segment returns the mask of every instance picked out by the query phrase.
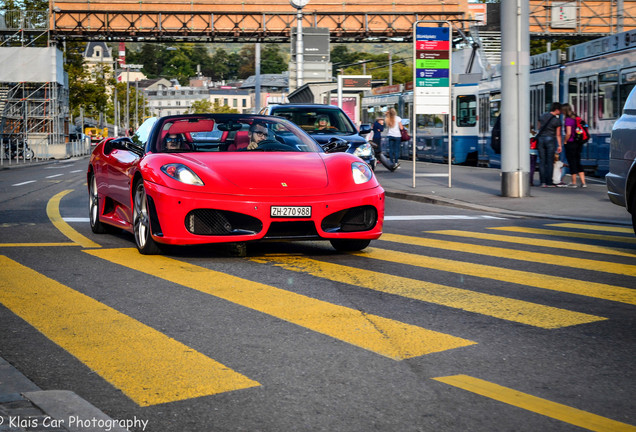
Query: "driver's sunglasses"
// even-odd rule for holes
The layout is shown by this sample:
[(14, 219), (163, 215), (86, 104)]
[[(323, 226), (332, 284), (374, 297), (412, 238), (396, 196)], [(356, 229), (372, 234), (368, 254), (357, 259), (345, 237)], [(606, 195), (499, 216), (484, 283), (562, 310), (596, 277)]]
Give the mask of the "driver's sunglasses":
[(268, 132), (266, 131), (256, 130), (255, 133), (264, 137), (268, 137)]

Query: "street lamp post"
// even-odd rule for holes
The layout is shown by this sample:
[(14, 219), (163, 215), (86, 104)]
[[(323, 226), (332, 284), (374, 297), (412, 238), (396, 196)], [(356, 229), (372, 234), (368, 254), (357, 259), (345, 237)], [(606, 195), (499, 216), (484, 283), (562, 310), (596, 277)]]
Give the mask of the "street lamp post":
[(290, 0), (290, 4), (297, 9), (297, 24), (296, 47), (296, 85), (299, 89), (303, 84), (303, 56), (304, 48), (303, 44), (302, 23), (302, 8), (308, 4), (310, 0)]

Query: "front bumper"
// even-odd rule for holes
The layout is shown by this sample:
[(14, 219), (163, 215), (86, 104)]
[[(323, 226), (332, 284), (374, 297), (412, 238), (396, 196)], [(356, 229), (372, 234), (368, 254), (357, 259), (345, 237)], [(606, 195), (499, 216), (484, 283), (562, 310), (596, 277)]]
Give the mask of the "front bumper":
[[(380, 186), (362, 191), (311, 196), (281, 196), (229, 195), (181, 191), (146, 181), (145, 188), (151, 202), (151, 221), (153, 238), (157, 243), (181, 245), (252, 241), (266, 239), (378, 239), (382, 233), (384, 214), (384, 191)], [(192, 212), (200, 209), (211, 209), (243, 215), (252, 220), (257, 219), (260, 223), (260, 230), (249, 232), (240, 229), (223, 235), (208, 234), (204, 235), (193, 233)], [(325, 227), (325, 218), (343, 210), (359, 207), (367, 209), (373, 208), (377, 217), (370, 228), (360, 231), (336, 230)], [(275, 218), (270, 216), (270, 206), (312, 206), (312, 217), (300, 218)]]

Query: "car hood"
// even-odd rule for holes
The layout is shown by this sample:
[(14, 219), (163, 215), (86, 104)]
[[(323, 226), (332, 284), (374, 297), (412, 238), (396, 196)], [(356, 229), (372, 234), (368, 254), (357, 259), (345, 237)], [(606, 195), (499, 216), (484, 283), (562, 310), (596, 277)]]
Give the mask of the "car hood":
[[(292, 191), (324, 189), (328, 186), (328, 178), (326, 166), (320, 154), (307, 152), (299, 153), (269, 152), (236, 152), (231, 153), (187, 154), (182, 154), (181, 158), (188, 161), (187, 165), (194, 169), (200, 176), (210, 179), (222, 179), (246, 191)], [(201, 179), (208, 184), (205, 178)]]
[(335, 138), (339, 138), (349, 142), (352, 146), (357, 147), (358, 145), (366, 143), (366, 140), (358, 134), (340, 134), (320, 133), (308, 132), (311, 137), (320, 144), (324, 144), (328, 143), (330, 139)]

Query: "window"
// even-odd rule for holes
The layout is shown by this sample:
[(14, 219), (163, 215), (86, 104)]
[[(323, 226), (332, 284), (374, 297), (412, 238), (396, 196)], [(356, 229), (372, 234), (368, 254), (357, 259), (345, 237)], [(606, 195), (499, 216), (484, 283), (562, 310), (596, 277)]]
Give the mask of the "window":
[(571, 78), (568, 82), (568, 101), (572, 108), (578, 113), (578, 96), (577, 98), (578, 92), (578, 84), (576, 78)]
[(623, 107), (631, 91), (636, 84), (636, 70), (624, 71), (621, 75), (620, 96), (620, 100), (619, 107)]
[(598, 115), (600, 119), (613, 119), (618, 117), (619, 106), (618, 79), (618, 73), (616, 72), (599, 74), (598, 93)]
[(553, 99), (554, 91), (554, 87), (552, 82), (546, 82), (545, 85), (545, 91), (544, 95), (545, 101), (545, 110), (543, 111), (547, 112), (551, 110), (551, 106), (554, 101)]
[(238, 107), (238, 101), (237, 99), (233, 99), (233, 106), (234, 108)]
[(463, 95), (457, 97), (457, 111), (456, 115), (457, 127), (471, 127), (476, 125), (476, 117), (477, 101), (475, 95)]
[(242, 100), (242, 107), (245, 108), (247, 107), (247, 101), (244, 97)]
[(493, 93), (490, 97), (489, 106), (490, 114), (489, 112), (490, 125), (491, 129), (495, 123), (497, 118), (500, 114), (501, 104), (501, 97), (500, 93)]
[(223, 101), (223, 105), (228, 106), (228, 98), (224, 98)]

